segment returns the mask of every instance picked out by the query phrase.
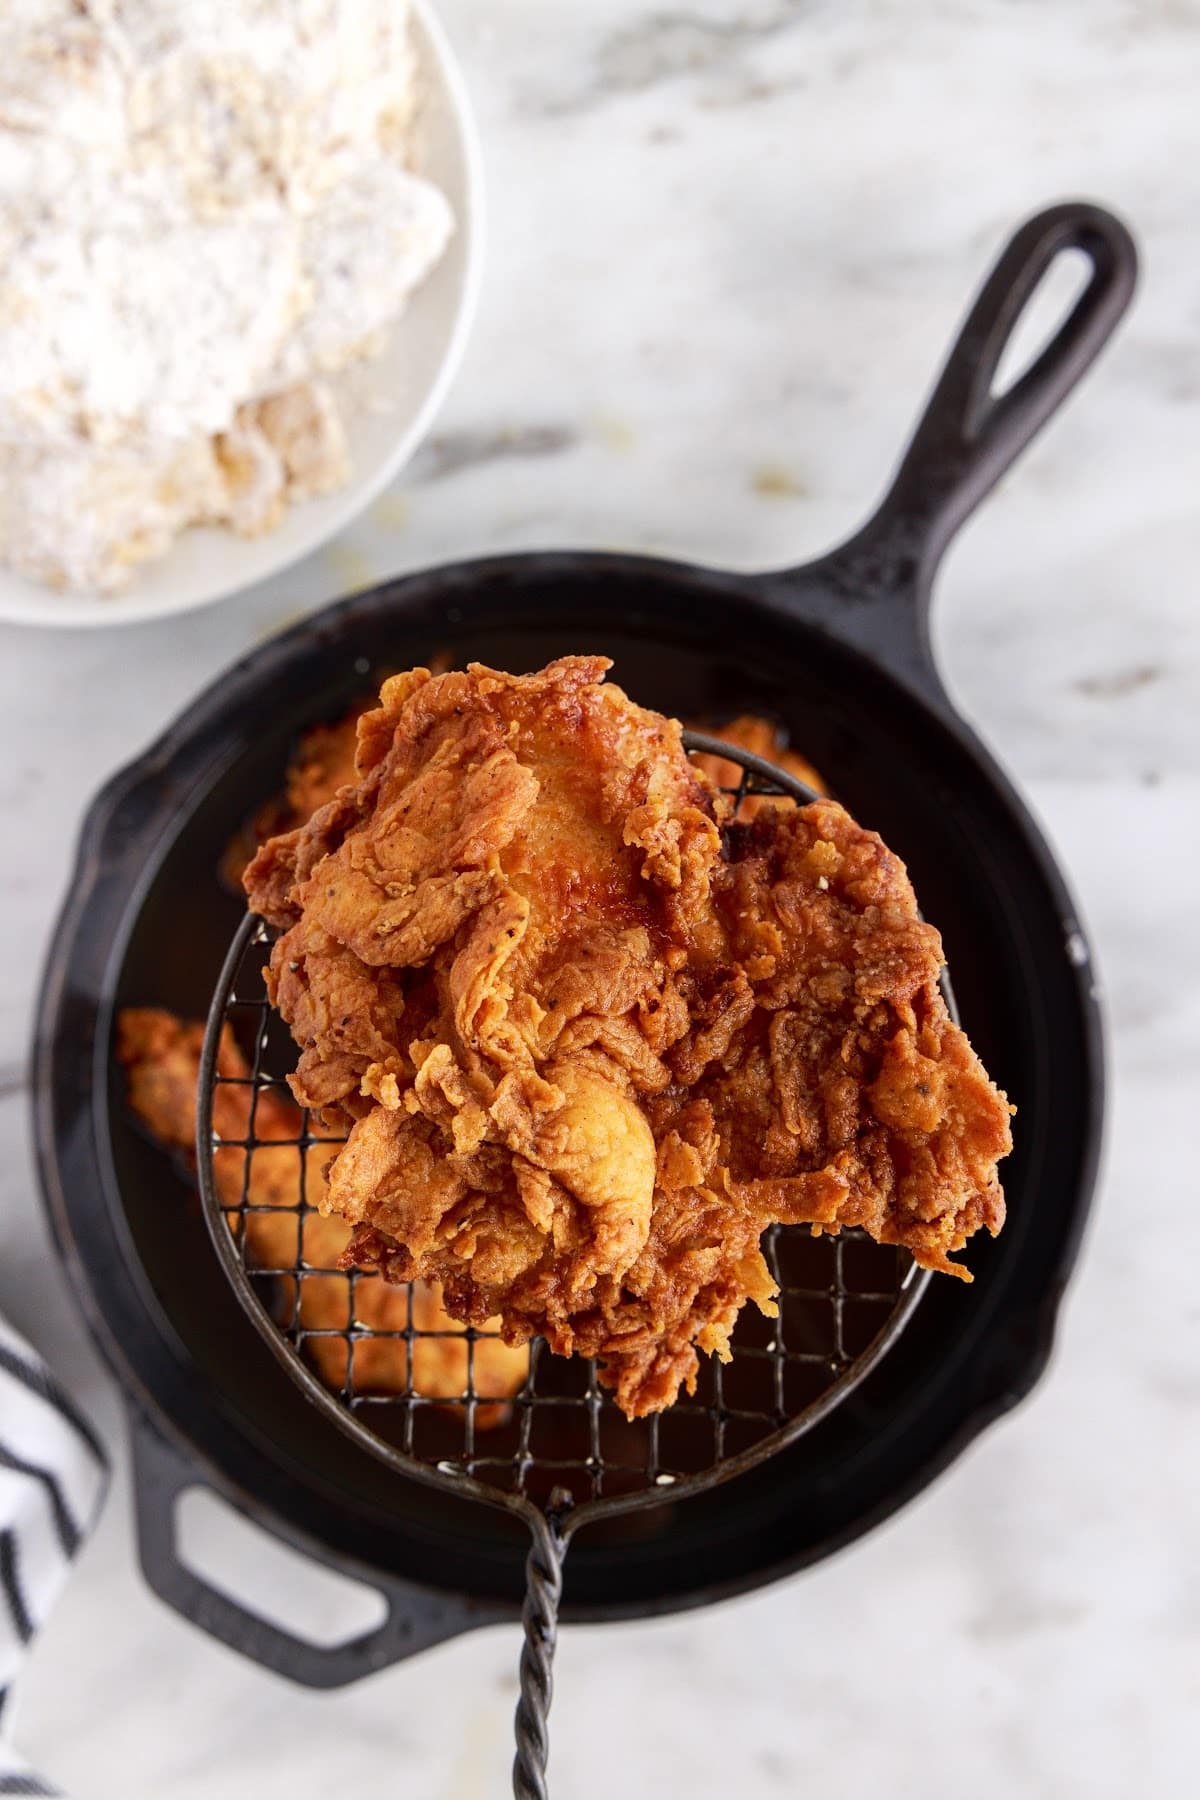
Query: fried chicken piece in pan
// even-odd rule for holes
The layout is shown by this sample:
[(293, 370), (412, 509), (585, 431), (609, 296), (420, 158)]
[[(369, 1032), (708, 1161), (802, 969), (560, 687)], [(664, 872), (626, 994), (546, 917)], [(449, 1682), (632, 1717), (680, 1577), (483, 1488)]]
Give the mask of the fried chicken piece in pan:
[(340, 787), (354, 781), (358, 720), (367, 705), (360, 705), (334, 724), (317, 726), (305, 733), (288, 765), (285, 778), (285, 805), (294, 822), (301, 823), (336, 794)]
[(630, 1418), (664, 1407), (695, 1380), (698, 1350), (725, 1356), (739, 1309), (750, 1298), (771, 1315), (777, 1293), (759, 1246), (774, 1221), (833, 1231), (850, 1222), (911, 1249), (920, 1262), (969, 1277), (948, 1258), (981, 1223), (995, 1232), (1003, 1216), (995, 1163), (1009, 1149), (1008, 1108), (943, 1007), (938, 934), (920, 921), (903, 865), (836, 805), (765, 807), (748, 827), (723, 827), (722, 803), (682, 750), (679, 727), (602, 683), (607, 659), (574, 656), (521, 678), (474, 666), (436, 679), (421, 669), (393, 679), (358, 727), (357, 778), (299, 829), (265, 844), (246, 874), (251, 905), (281, 932), (272, 949), (268, 990), (301, 1046), (293, 1093), (350, 1132), (320, 1205), (356, 1226), (346, 1259), (397, 1280), (438, 1279), (449, 1312), (467, 1321), (497, 1313), (511, 1342), (543, 1334), (555, 1352), (601, 1357), (603, 1377)]
[[(803, 756), (789, 746), (783, 729), (758, 715), (744, 714), (718, 726), (696, 723), (694, 728), (763, 758), (822, 795), (828, 790), (818, 770)], [(697, 753), (692, 760), (719, 789), (736, 789), (744, 772), (740, 764), (709, 753)], [(770, 802), (762, 797), (750, 795), (744, 798), (738, 810), (739, 823), (748, 823)]]
[(221, 858), (218, 872), (223, 884), (240, 893), (245, 870), (260, 844), (274, 834), (295, 828), (336, 794), (340, 787), (354, 780), (358, 719), (365, 708), (361, 703), (336, 722), (312, 727), (302, 735), (285, 771), (283, 791), (266, 802), (232, 837)]
[[(303, 824), (315, 810), (334, 797), (340, 787), (356, 779), (355, 762), (358, 718), (375, 703), (374, 695), (358, 700), (340, 719), (308, 728), (301, 736), (285, 770), (283, 790), (267, 801), (233, 836), (220, 859), (218, 874), (223, 884), (240, 896), (245, 870), (260, 845), (270, 837)], [(443, 647), (431, 658), (430, 669), (439, 674), (451, 667), (451, 653)]]
[[(253, 1206), (280, 1210), (244, 1214), (248, 1262), (262, 1270), (291, 1270), (297, 1262), (297, 1231), (303, 1229), (303, 1263), (326, 1273), (305, 1275), (301, 1281), (299, 1321), (308, 1332), (342, 1333), (350, 1326), (350, 1283), (337, 1269), (351, 1232), (343, 1219), (311, 1212), (299, 1217), (299, 1152), (291, 1140), (299, 1136), (301, 1113), (288, 1095), (264, 1088), (259, 1094), (254, 1123), (257, 1145), (250, 1164), (249, 1200)], [(144, 1126), (163, 1146), (192, 1158), (199, 1063), (205, 1028), (156, 1008), (125, 1009), (119, 1016), (117, 1054), (127, 1070), (129, 1105)], [(462, 1328), (445, 1313), (437, 1287), (417, 1282), (412, 1295), (412, 1391), (427, 1398), (452, 1400), (466, 1391), (468, 1350)], [(522, 1386), (528, 1371), (528, 1353), (502, 1343), (491, 1320), (488, 1336), (475, 1339), (473, 1386), (484, 1402), (475, 1408), (476, 1429), (487, 1429), (509, 1416), (508, 1398)], [(408, 1382), (408, 1351), (403, 1338), (369, 1337), (355, 1340), (354, 1379), (357, 1390), (403, 1394)], [(409, 1292), (367, 1276), (358, 1281), (353, 1303), (357, 1322), (378, 1332), (405, 1331), (409, 1324)], [(250, 1120), (250, 1089), (219, 1083), (214, 1088), (214, 1127), (223, 1139), (246, 1139)], [(339, 1391), (345, 1381), (347, 1345), (343, 1336), (309, 1336), (304, 1342), (325, 1385)], [(220, 1198), (231, 1208), (241, 1205), (246, 1153), (232, 1143), (214, 1153), (214, 1173)], [(219, 1073), (232, 1080), (248, 1078), (249, 1068), (226, 1026), (218, 1051)], [(330, 1154), (328, 1145), (313, 1145), (306, 1154), (306, 1197), (315, 1205), (325, 1188), (322, 1166)], [(294, 1278), (280, 1275), (284, 1317), (294, 1302)]]

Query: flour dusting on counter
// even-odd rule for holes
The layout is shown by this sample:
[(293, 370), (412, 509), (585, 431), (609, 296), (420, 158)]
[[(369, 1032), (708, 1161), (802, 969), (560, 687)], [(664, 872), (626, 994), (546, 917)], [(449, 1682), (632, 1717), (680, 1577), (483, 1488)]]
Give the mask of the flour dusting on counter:
[(53, 586), (115, 592), (140, 562), (163, 553), (189, 523), (222, 523), (251, 535), (276, 526), (289, 504), (340, 486), (350, 473), (342, 415), (326, 378), (374, 351), (445, 249), (454, 225), (446, 198), (412, 169), (419, 81), (405, 0), (96, 0), (12, 0), (0, 21), (0, 560)]

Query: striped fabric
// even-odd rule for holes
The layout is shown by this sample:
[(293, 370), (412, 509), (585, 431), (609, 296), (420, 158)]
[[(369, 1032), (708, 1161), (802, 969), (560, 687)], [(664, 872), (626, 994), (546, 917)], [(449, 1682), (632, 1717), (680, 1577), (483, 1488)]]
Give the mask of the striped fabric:
[[(97, 1515), (107, 1486), (108, 1460), (99, 1439), (67, 1394), (28, 1345), (0, 1320), (0, 1734), (4, 1726), (5, 1699), (32, 1639), (54, 1602), (75, 1554)], [(59, 1791), (33, 1773), (0, 1735), (0, 1795), (52, 1795)]]

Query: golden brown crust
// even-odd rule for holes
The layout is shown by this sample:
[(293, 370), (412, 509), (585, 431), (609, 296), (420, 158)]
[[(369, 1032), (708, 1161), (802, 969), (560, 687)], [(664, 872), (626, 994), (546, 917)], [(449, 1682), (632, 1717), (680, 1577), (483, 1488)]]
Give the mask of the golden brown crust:
[(746, 1299), (773, 1313), (775, 1289), (758, 1245), (768, 1223), (859, 1224), (935, 1267), (966, 1275), (949, 1257), (980, 1224), (997, 1231), (1004, 1214), (994, 1165), (1009, 1147), (1007, 1107), (946, 1012), (937, 984), (941, 943), (920, 919), (903, 864), (836, 805), (769, 806), (723, 834), (715, 791), (683, 753), (678, 724), (636, 707), (604, 681), (605, 659), (572, 657), (522, 678), (479, 667), (432, 679), (426, 670), (395, 678), (359, 724), (357, 778), (298, 830), (263, 846), (246, 875), (251, 904), (278, 926), (268, 990), (302, 1047), (293, 1092), (351, 1130), (321, 1205), (355, 1225), (348, 1261), (442, 1282), (448, 1311), (472, 1323), (498, 1312), (513, 1343), (542, 1333), (556, 1352), (595, 1355), (630, 1417), (663, 1407), (696, 1378), (697, 1350), (721, 1353)]
[[(265, 804), (234, 837), (221, 860), (221, 879), (236, 891), (241, 891), (245, 871), (259, 846), (269, 838), (295, 830), (357, 778), (358, 721), (375, 703), (371, 701), (357, 704), (337, 722), (315, 726), (302, 735), (286, 768), (283, 791)], [(827, 791), (823, 778), (808, 760), (788, 745), (782, 728), (757, 715), (744, 714), (722, 724), (693, 720), (695, 728), (769, 760), (821, 794)], [(717, 787), (737, 787), (741, 765), (716, 756), (700, 755), (692, 760)], [(765, 802), (751, 797), (743, 802), (739, 817), (749, 821)], [(431, 664), (434, 673), (444, 673), (450, 668), (449, 654), (443, 654)]]
[[(310, 1212), (300, 1222), (300, 1150), (292, 1143), (269, 1143), (298, 1137), (301, 1115), (289, 1096), (263, 1088), (255, 1112), (255, 1136), (269, 1141), (256, 1149), (251, 1162), (249, 1200), (253, 1206), (279, 1210), (245, 1213), (244, 1227), (249, 1261), (260, 1269), (292, 1269), (297, 1261), (297, 1232), (303, 1229), (302, 1254), (305, 1265), (328, 1273), (303, 1276), (298, 1320), (307, 1331), (341, 1333), (351, 1324), (349, 1280), (337, 1270), (351, 1231), (342, 1219)], [(127, 1071), (129, 1107), (161, 1144), (191, 1159), (195, 1136), (197, 1083), (204, 1027), (157, 1008), (130, 1008), (118, 1016), (117, 1055)], [(412, 1292), (412, 1326), (419, 1335), (412, 1340), (412, 1391), (430, 1399), (450, 1399), (466, 1391), (468, 1351), (461, 1329), (446, 1313), (436, 1285), (417, 1283)], [(524, 1384), (528, 1355), (492, 1336), (475, 1340), (473, 1386), (486, 1403), (475, 1407), (475, 1428), (485, 1430), (508, 1417), (507, 1399)], [(403, 1338), (369, 1337), (355, 1340), (354, 1379), (359, 1392), (405, 1393), (409, 1377), (408, 1352)], [(378, 1332), (405, 1331), (409, 1323), (409, 1294), (369, 1276), (358, 1281), (353, 1303), (356, 1321)], [(218, 1084), (214, 1091), (214, 1127), (224, 1139), (246, 1139), (250, 1113), (250, 1089)], [(307, 1349), (324, 1384), (339, 1392), (345, 1381), (347, 1346), (344, 1336), (306, 1338)], [(214, 1152), (214, 1172), (219, 1196), (230, 1208), (241, 1205), (246, 1153), (230, 1145)], [(306, 1155), (306, 1197), (314, 1205), (323, 1193), (327, 1147), (315, 1146)], [(226, 1078), (246, 1079), (249, 1067), (226, 1026), (217, 1063)], [(285, 1313), (295, 1297), (292, 1277), (280, 1277)]]

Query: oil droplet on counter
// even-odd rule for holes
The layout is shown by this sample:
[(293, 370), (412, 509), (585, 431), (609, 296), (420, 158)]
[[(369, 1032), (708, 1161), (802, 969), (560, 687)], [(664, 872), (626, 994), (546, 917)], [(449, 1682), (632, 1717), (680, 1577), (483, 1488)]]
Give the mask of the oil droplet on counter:
[(616, 416), (608, 415), (597, 415), (592, 422), (593, 433), (598, 441), (608, 450), (618, 455), (629, 455), (637, 444), (637, 435), (632, 425)]
[(411, 516), (411, 504), (406, 494), (395, 492), (386, 492), (375, 502), (370, 511), (371, 521), (384, 531), (402, 531), (407, 525)]
[(808, 492), (807, 486), (795, 473), (782, 463), (771, 461), (765, 461), (755, 465), (751, 475), (751, 485), (754, 492), (760, 497), (768, 499), (804, 498)]
[(324, 554), (327, 563), (334, 575), (340, 590), (347, 592), (371, 586), (379, 577), (369, 559), (360, 549), (349, 543), (336, 542), (326, 547)]
[(307, 616), (307, 608), (291, 608), (286, 611), (264, 623), (255, 634), (254, 640), (255, 644), (262, 644), (289, 629)]

